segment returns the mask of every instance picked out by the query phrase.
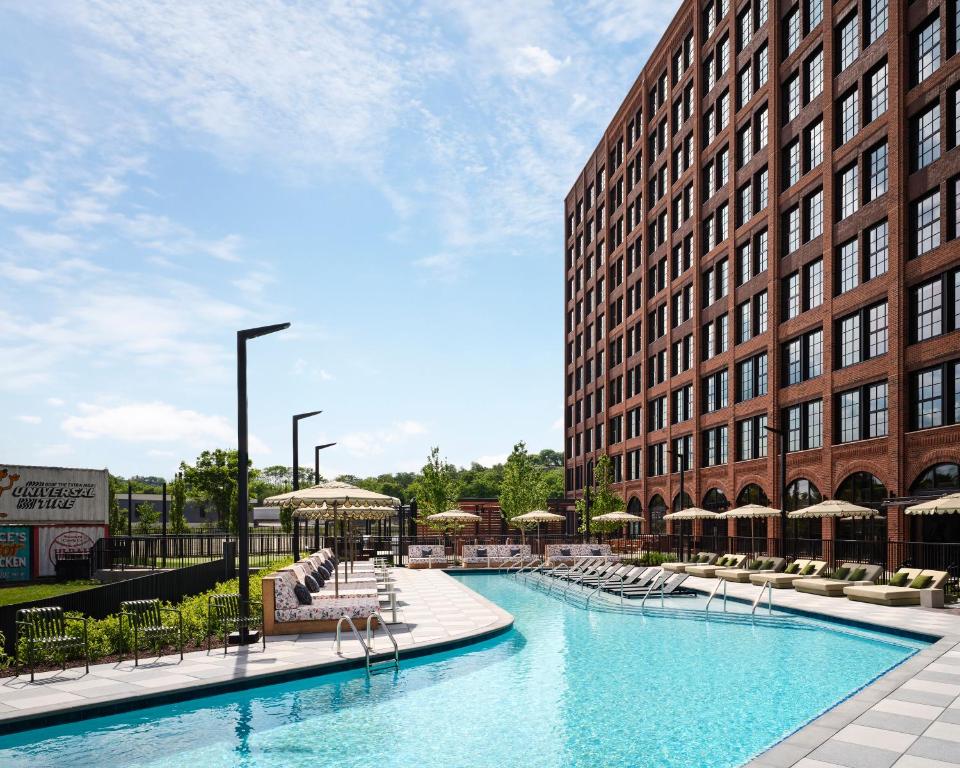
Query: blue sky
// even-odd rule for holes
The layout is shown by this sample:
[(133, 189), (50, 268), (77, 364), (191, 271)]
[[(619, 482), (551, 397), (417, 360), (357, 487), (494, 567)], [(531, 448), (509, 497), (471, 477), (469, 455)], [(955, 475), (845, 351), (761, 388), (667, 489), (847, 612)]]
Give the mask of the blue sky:
[(115, 0), (24, 3), (0, 1), (0, 388), (0, 459), (6, 462), (108, 467), (117, 474), (169, 474), (204, 448), (235, 445), (235, 330), (289, 320), (291, 331), (254, 342), (249, 350), (251, 451), (255, 464), (289, 463), (289, 414), (322, 407), (324, 415), (302, 423), (302, 457), (318, 442), (339, 441), (323, 455), (322, 469), (329, 475), (418, 469), (432, 444), (458, 464), (499, 459), (521, 438), (533, 448), (562, 448), (562, 200), (678, 2), (341, 2)]

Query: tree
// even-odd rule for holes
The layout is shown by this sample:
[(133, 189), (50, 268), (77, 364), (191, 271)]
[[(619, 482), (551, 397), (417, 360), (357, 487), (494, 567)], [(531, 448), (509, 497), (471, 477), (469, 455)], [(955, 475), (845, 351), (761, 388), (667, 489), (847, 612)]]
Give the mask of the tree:
[(546, 488), (543, 482), (543, 471), (534, 464), (533, 459), (528, 453), (524, 441), (514, 445), (513, 449), (505, 464), (503, 479), (499, 495), (499, 504), (502, 514), (508, 525), (524, 529), (532, 528), (532, 525), (512, 522), (515, 517), (545, 506), (547, 497)]
[(439, 447), (432, 447), (429, 457), (413, 487), (417, 502), (418, 522), (436, 530), (455, 529), (459, 526), (446, 523), (438, 523), (426, 519), (431, 515), (446, 511), (457, 506), (461, 490), (461, 484), (456, 475), (456, 468), (440, 456)]
[(560, 468), (551, 468), (544, 471), (542, 477), (544, 485), (546, 489), (546, 497), (549, 499), (560, 499), (564, 497), (565, 490), (564, 479), (564, 471), (562, 467)]
[(281, 507), (279, 511), (279, 520), (281, 531), (284, 533), (291, 533), (293, 529), (293, 508), (288, 506), (284, 507)]
[(137, 505), (136, 510), (137, 517), (136, 532), (140, 535), (148, 535), (154, 532), (160, 517), (159, 511), (150, 503), (145, 502)]
[(186, 495), (185, 483), (181, 475), (178, 474), (172, 484), (171, 489), (172, 500), (169, 531), (173, 534), (182, 534), (187, 532), (188, 528), (187, 522), (185, 517)]
[(532, 461), (537, 465), (546, 469), (559, 468), (563, 468), (563, 453), (552, 449), (543, 449), (531, 457)]
[[(590, 518), (589, 533), (614, 531), (620, 528), (622, 524), (618, 523), (598, 522), (594, 519), (598, 516), (623, 509), (624, 503), (623, 499), (612, 490), (613, 474), (612, 464), (607, 454), (601, 454), (596, 463), (594, 470), (594, 484), (591, 490), (589, 514)], [(585, 516), (586, 508), (585, 498), (577, 499), (576, 506), (578, 516), (581, 521), (580, 528), (581, 533), (587, 532)]]
[(128, 520), (126, 510), (122, 509), (119, 504), (116, 497), (116, 492), (112, 477), (109, 486), (109, 528), (111, 536), (121, 536), (127, 534)]
[(238, 469), (238, 451), (217, 449), (213, 451), (204, 451), (196, 460), (193, 466), (181, 462), (181, 469), (191, 495), (200, 503), (216, 512), (218, 523), (221, 529), (230, 522), (231, 501), (236, 489)]

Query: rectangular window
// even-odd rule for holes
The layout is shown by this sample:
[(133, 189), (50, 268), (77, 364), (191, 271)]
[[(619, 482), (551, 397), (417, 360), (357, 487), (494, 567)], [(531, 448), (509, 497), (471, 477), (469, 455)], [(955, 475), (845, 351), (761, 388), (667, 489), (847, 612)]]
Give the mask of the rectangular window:
[(804, 304), (804, 310), (809, 310), (821, 305), (823, 301), (823, 260), (820, 258), (804, 267), (805, 279)]
[(787, 16), (784, 22), (784, 41), (785, 49), (784, 54), (785, 58), (790, 56), (799, 46), (801, 39), (800, 14), (798, 8), (794, 8)]
[(821, 23), (823, 16), (823, 0), (806, 0), (806, 34)]
[(888, 268), (888, 225), (886, 219), (866, 230), (865, 237), (867, 273), (867, 279), (871, 279), (887, 272)]
[(728, 460), (728, 430), (727, 426), (720, 426), (703, 432), (704, 453), (703, 460), (703, 466), (717, 466), (726, 464)]
[(840, 334), (840, 366), (843, 367), (860, 362), (861, 339), (860, 334), (860, 315), (858, 314), (842, 319), (839, 324)]
[(790, 254), (799, 249), (800, 244), (801, 226), (800, 210), (799, 206), (795, 206), (784, 213), (784, 220), (782, 225), (784, 230), (784, 248), (785, 254)]
[(887, 192), (888, 184), (888, 145), (885, 141), (866, 153), (866, 169), (867, 173), (866, 202), (871, 202)]
[(873, 358), (887, 352), (888, 348), (888, 303), (884, 301), (867, 309), (867, 317), (868, 331), (866, 357)]
[(822, 189), (818, 189), (813, 193), (805, 198), (805, 235), (804, 240), (807, 242), (822, 235), (823, 231), (823, 194)]
[(838, 73), (843, 71), (850, 67), (859, 55), (859, 35), (858, 16), (854, 13), (839, 26), (838, 35), (839, 42)]
[(859, 108), (858, 91), (855, 89), (841, 97), (840, 110), (839, 135), (839, 141), (841, 145), (852, 139), (856, 135), (859, 130)]
[(867, 0), (865, 9), (866, 13), (866, 44), (869, 45), (877, 40), (880, 36), (886, 32), (888, 23), (888, 0)]
[(941, 59), (940, 50), (940, 23), (939, 12), (930, 17), (914, 34), (912, 39), (913, 55), (913, 71), (914, 85), (923, 81), (939, 68)]
[(790, 452), (822, 447), (822, 434), (823, 412), (821, 399), (788, 407), (784, 411), (783, 422), (786, 428), (787, 451)]
[(801, 292), (800, 273), (796, 272), (784, 278), (784, 313), (787, 319), (791, 319), (799, 316), (801, 309)]
[(914, 256), (920, 256), (939, 246), (941, 241), (940, 212), (940, 194), (937, 190), (912, 204), (914, 231)]
[(784, 84), (784, 102), (785, 106), (784, 119), (785, 124), (789, 122), (798, 116), (801, 108), (801, 97), (800, 80), (799, 75), (795, 74)]
[(812, 101), (822, 93), (823, 87), (823, 48), (817, 50), (815, 54), (807, 59), (805, 63), (805, 98), (806, 102)]
[(913, 406), (912, 410), (913, 428), (922, 429), (943, 426), (945, 411), (943, 383), (943, 371), (942, 366), (918, 372), (913, 376), (911, 397)]
[(943, 334), (943, 279), (939, 277), (934, 280), (911, 289), (912, 321), (914, 325), (912, 337), (914, 341), (920, 341)]
[(858, 193), (859, 189), (858, 182), (858, 167), (856, 163), (842, 170), (839, 175), (840, 197), (840, 218), (843, 219), (853, 214), (859, 207)]
[(915, 117), (912, 122), (914, 138), (912, 143), (915, 151), (914, 159), (914, 170), (922, 169), (939, 159), (941, 152), (941, 132), (940, 109), (939, 103), (934, 103), (930, 108)]
[(840, 420), (839, 439), (841, 443), (856, 441), (861, 439), (860, 390), (855, 390), (843, 393), (839, 397), (839, 416)]
[(766, 430), (767, 416), (763, 414), (737, 422), (736, 427), (737, 450), (736, 460), (741, 461), (767, 457), (767, 437)]
[(868, 75), (869, 98), (868, 107), (867, 122), (871, 122), (887, 111), (888, 103), (888, 86), (887, 63), (885, 62)]
[(804, 131), (805, 154), (806, 156), (805, 163), (805, 170), (809, 171), (821, 164), (823, 160), (823, 120), (819, 120)]
[(793, 140), (784, 150), (784, 177), (785, 189), (797, 183), (801, 177), (801, 161), (800, 144), (799, 140)]

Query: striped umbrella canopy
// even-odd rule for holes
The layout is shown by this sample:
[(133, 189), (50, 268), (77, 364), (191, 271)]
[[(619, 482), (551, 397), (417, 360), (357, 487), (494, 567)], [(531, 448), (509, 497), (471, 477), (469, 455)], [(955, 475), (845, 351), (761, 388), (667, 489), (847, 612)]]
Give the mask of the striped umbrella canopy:
[(664, 515), (663, 519), (668, 520), (682, 520), (713, 519), (721, 519), (719, 514), (705, 509), (694, 507), (689, 507), (682, 510)]
[(557, 521), (562, 521), (566, 519), (564, 516), (543, 510), (533, 510), (533, 511), (518, 515), (510, 519), (510, 523), (547, 523)]
[(840, 499), (827, 499), (811, 506), (789, 513), (789, 517), (793, 519), (805, 519), (831, 517), (873, 517), (879, 513), (874, 509), (857, 505)]
[(960, 493), (952, 493), (936, 499), (932, 499), (906, 508), (904, 511), (906, 514), (921, 515), (948, 514), (960, 514)]
[(779, 517), (781, 513), (779, 509), (756, 504), (748, 504), (726, 511), (718, 516), (722, 518), (762, 518)]
[(620, 511), (614, 511), (590, 518), (594, 521), (617, 523), (621, 523), (628, 524), (642, 521), (643, 517)]

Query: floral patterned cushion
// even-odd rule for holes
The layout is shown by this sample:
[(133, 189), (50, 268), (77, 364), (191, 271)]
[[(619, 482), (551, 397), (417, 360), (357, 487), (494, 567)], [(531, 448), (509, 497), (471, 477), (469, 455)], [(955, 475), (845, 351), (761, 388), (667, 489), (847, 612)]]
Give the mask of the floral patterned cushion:
[(559, 545), (549, 544), (544, 548), (547, 559), (555, 562), (576, 560), (585, 557), (603, 556), (608, 560), (619, 560), (619, 556), (613, 555), (610, 544), (569, 544)]
[[(531, 545), (476, 545), (464, 544), (462, 550), (462, 558), (465, 563), (486, 563), (487, 561), (496, 562), (504, 561), (516, 558), (521, 554), (526, 558), (531, 556)], [(483, 551), (487, 554), (479, 554)]]
[(336, 620), (345, 614), (355, 618), (364, 618), (372, 614), (380, 608), (376, 596), (352, 595), (341, 595), (339, 598), (314, 602), (312, 605), (292, 608), (276, 608), (275, 617), (276, 622), (319, 620)]

